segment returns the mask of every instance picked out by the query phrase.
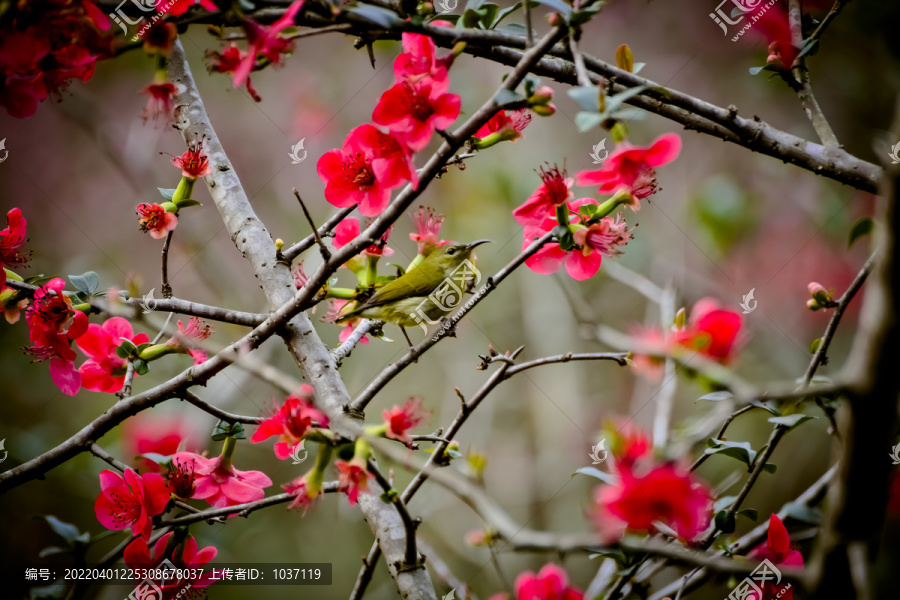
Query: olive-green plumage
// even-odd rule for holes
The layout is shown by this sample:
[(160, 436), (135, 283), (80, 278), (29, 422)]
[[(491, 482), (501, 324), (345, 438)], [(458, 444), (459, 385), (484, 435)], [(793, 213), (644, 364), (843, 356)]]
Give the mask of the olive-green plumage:
[(472, 252), (475, 247), (491, 240), (480, 240), (469, 244), (448, 244), (438, 247), (416, 267), (380, 288), (364, 303), (340, 318), (338, 322), (360, 317), (378, 319), (397, 324), (401, 327), (412, 327), (421, 324), (421, 319), (417, 320), (413, 315), (418, 309), (425, 313), (430, 320), (438, 320), (446, 313), (427, 297), (440, 286), (442, 282), (468, 259), (472, 262)]

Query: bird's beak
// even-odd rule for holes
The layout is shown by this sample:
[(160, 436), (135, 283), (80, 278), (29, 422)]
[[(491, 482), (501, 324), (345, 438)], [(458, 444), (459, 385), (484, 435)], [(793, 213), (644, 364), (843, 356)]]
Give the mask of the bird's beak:
[(466, 248), (469, 251), (473, 250), (476, 247), (483, 244), (488, 243), (492, 243), (492, 240), (482, 239), (484, 240), (478, 240), (467, 245)]

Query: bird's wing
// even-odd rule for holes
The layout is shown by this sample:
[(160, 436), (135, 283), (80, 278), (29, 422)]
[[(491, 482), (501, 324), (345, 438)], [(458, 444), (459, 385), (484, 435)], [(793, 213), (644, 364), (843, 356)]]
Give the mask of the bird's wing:
[[(363, 307), (368, 308), (378, 306), (401, 299), (413, 296), (426, 296), (436, 288), (434, 281), (440, 281), (440, 274), (436, 267), (430, 265), (427, 261), (422, 263), (412, 271), (385, 285), (364, 303)], [(417, 275), (411, 278), (413, 274)]]

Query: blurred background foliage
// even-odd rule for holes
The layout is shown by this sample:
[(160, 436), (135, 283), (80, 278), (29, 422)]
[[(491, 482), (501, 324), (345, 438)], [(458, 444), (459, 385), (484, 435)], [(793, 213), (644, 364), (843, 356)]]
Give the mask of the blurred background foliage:
[[(683, 134), (681, 158), (658, 172), (662, 191), (626, 220), (640, 226), (619, 263), (677, 291), (679, 307), (711, 295), (733, 310), (753, 287), (759, 308), (747, 316), (738, 373), (755, 382), (791, 382), (806, 370), (810, 342), (822, 333), (830, 314), (805, 310), (806, 284), (815, 280), (842, 293), (870, 252), (870, 237), (846, 248), (851, 224), (872, 212), (873, 197), (736, 146), (695, 134), (653, 115), (628, 123), (630, 142), (643, 146), (669, 130)], [(95, 269), (106, 286), (159, 289), (160, 242), (138, 232), (134, 206), (159, 200), (155, 187), (174, 187), (180, 174), (168, 161), (184, 149), (178, 132), (139, 119), (146, 98), (136, 92), (151, 79), (154, 61), (137, 51), (100, 64), (90, 83), (73, 85), (60, 104), (46, 103), (27, 121), (0, 117), (9, 157), (0, 167), (0, 208), (22, 207), (29, 224), (30, 268), (22, 274), (68, 275)], [(318, 223), (332, 214), (315, 171), (316, 159), (369, 117), (380, 93), (389, 87), (399, 43), (377, 42), (375, 67), (340, 34), (301, 39), (284, 67), (252, 75), (264, 102), (257, 104), (223, 76), (206, 76), (202, 53), (219, 45), (200, 27), (192, 27), (182, 39), (214, 125), (257, 211), (273, 235), (291, 244), (309, 231), (290, 189), (297, 186)], [(520, 522), (538, 530), (577, 531), (591, 526), (584, 516), (595, 480), (571, 474), (584, 465), (604, 421), (621, 415), (649, 431), (658, 387), (611, 363), (582, 362), (534, 369), (504, 384), (488, 398), (458, 437), (464, 454), (485, 455), (484, 486)], [(462, 322), (455, 339), (446, 340), (391, 382), (367, 410), (371, 422), (410, 395), (422, 395), (432, 415), (420, 434), (448, 424), (459, 408), (454, 386), (468, 397), (488, 376), (474, 369), (490, 344), (500, 352), (526, 345), (521, 359), (606, 348), (595, 339), (596, 325), (659, 324), (659, 312), (641, 296), (602, 272), (580, 284), (563, 275), (539, 276), (523, 267)], [(747, 68), (765, 63), (765, 43), (748, 37), (731, 43), (709, 19), (714, 0), (683, 3), (614, 0), (585, 30), (582, 50), (613, 63), (616, 46), (629, 44), (646, 77), (722, 106), (736, 105), (743, 116), (757, 115), (774, 126), (809, 139), (815, 136), (794, 95), (781, 81), (750, 76)], [(478, 249), (479, 268), (492, 274), (520, 252), (523, 232), (509, 214), (540, 184), (535, 170), (545, 162), (565, 164), (571, 174), (591, 166), (590, 151), (608, 132), (598, 129), (582, 135), (571, 121), (578, 110), (561, 85), (545, 81), (557, 89), (555, 117), (535, 118), (522, 140), (485, 151), (431, 184), (419, 201), (447, 215), (441, 238), (468, 241), (489, 237), (495, 243)], [(869, 161), (884, 161), (889, 143), (885, 134), (898, 84), (898, 38), (883, 35), (897, 19), (898, 4), (854, 1), (834, 23), (809, 65), (818, 98), (846, 150)], [(344, 497), (328, 496), (303, 517), (279, 505), (228, 525), (195, 524), (191, 530), (201, 546), (216, 545), (220, 562), (333, 562), (334, 584), (326, 588), (265, 587), (251, 592), (261, 598), (347, 598), (373, 536)], [(20, 349), (29, 342), (25, 323), (0, 327), (1, 439), (6, 438), (7, 470), (64, 441), (117, 399), (90, 391), (66, 398), (50, 381), (45, 363), (32, 365)], [(169, 258), (172, 283), (177, 297), (249, 311), (265, 310), (257, 282), (231, 241), (206, 191), (198, 186), (199, 207), (182, 213)], [(86, 454), (0, 497), (3, 561), (36, 560), (41, 549), (59, 541), (35, 515), (52, 514), (96, 535), (103, 531), (92, 512), (103, 462)], [(483, 599), (503, 588), (486, 549), (465, 546), (464, 534), (484, 525), (460, 500), (438, 486), (426, 486), (410, 504), (422, 541)], [(765, 517), (815, 481), (831, 462), (833, 445), (820, 411), (808, 408), (818, 418), (790, 435), (774, 454), (778, 474), (764, 476), (745, 503)], [(232, 368), (198, 391), (202, 397), (230, 411), (261, 415), (282, 399), (277, 391)], [(703, 448), (683, 445), (718, 406), (697, 401), (705, 389), (682, 376), (677, 382), (671, 454), (693, 457)], [(352, 397), (406, 349), (398, 330), (387, 327), (393, 345), (377, 340), (356, 349), (340, 371)], [(506, 69), (463, 54), (451, 70), (451, 90), (462, 95), (464, 114), (470, 114), (494, 91)], [(234, 460), (238, 469), (263, 469), (275, 482), (268, 495), (307, 468), (275, 459), (270, 444), (240, 443)], [(215, 420), (177, 400), (149, 410), (150, 416), (181, 417), (195, 432), (196, 448), (218, 454), (221, 443), (208, 441)], [(733, 424), (728, 439), (762, 446), (768, 434), (767, 415), (753, 412)], [(860, 301), (853, 302), (821, 375), (834, 374), (846, 358)], [(416, 253), (406, 218), (391, 233), (392, 261), (405, 266)], [(188, 367), (188, 357), (172, 356), (135, 382), (139, 392)], [(502, 553), (499, 559), (508, 578), (559, 557)], [(699, 471), (714, 487), (735, 471), (736, 462), (713, 456)], [(598, 564), (581, 555), (563, 559), (576, 584), (586, 588)], [(261, 359), (298, 376), (279, 339), (257, 351)], [(121, 428), (98, 442), (122, 461), (131, 461)], [(382, 563), (367, 597), (392, 598), (396, 593)], [(886, 533), (882, 565), (899, 561), (895, 519)], [(328, 345), (336, 345), (339, 327), (320, 322), (324, 304), (311, 317)], [(212, 342), (222, 347), (242, 334), (241, 327), (218, 324)], [(210, 587), (210, 598), (245, 599), (251, 587)], [(897, 597), (898, 585), (885, 569), (875, 572), (882, 597)], [(722, 598), (729, 590), (725, 579), (696, 593), (697, 598)], [(303, 137), (309, 158), (292, 166), (288, 150)], [(136, 328), (154, 334), (165, 316), (151, 313)], [(117, 533), (91, 550), (94, 560), (125, 536)], [(129, 590), (92, 588), (96, 598), (120, 598)], [(393, 474), (401, 489), (412, 474), (397, 466)], [(303, 258), (310, 273), (320, 260), (314, 248)], [(738, 535), (753, 525), (741, 520)]]

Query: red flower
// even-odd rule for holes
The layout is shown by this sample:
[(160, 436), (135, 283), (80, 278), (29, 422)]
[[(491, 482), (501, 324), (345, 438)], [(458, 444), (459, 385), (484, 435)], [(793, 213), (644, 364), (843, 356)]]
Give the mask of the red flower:
[(655, 168), (671, 162), (678, 156), (681, 146), (680, 137), (676, 134), (667, 134), (660, 137), (647, 148), (634, 147), (626, 143), (619, 144), (616, 150), (610, 154), (600, 169), (595, 171), (582, 171), (575, 175), (579, 185), (587, 186), (600, 184), (599, 193), (611, 193), (621, 189), (627, 190), (632, 197), (631, 209), (635, 211), (639, 210), (641, 200), (658, 191)]
[[(29, 326), (32, 347), (26, 348), (26, 352), (34, 357), (35, 361), (49, 361), (51, 378), (63, 393), (70, 396), (76, 395), (81, 386), (82, 376), (74, 366), (76, 355), (69, 342), (83, 336), (88, 328), (88, 317), (80, 311), (73, 310), (71, 300), (62, 291), (66, 283), (60, 278), (54, 278), (35, 292), (33, 301), (26, 311), (26, 321)], [(63, 329), (72, 318), (67, 329)]]
[(732, 359), (735, 348), (735, 342), (742, 326), (742, 318), (739, 313), (719, 308), (719, 303), (711, 298), (703, 298), (694, 305), (687, 326), (684, 330), (675, 332), (673, 336), (675, 343), (696, 351), (720, 363), (727, 363)]
[(619, 246), (624, 246), (633, 238), (630, 230), (619, 213), (614, 219), (608, 216), (601, 219), (598, 223), (594, 223), (584, 228), (576, 230), (573, 235), (575, 243), (583, 248), (582, 252), (587, 255), (592, 251), (608, 256), (617, 256), (622, 254)]
[[(29, 254), (20, 252), (26, 240), (26, 233), (27, 221), (23, 218), (21, 209), (14, 208), (7, 213), (8, 226), (0, 232), (0, 270), (6, 268), (11, 270), (23, 266), (28, 262)], [(0, 286), (0, 291), (7, 289), (5, 273)]]
[(444, 240), (438, 240), (440, 229), (444, 220), (444, 216), (436, 212), (429, 207), (420, 206), (411, 217), (414, 223), (415, 233), (410, 233), (410, 239), (417, 243), (417, 254), (425, 256), (429, 255), (435, 248), (451, 242)]
[(292, 48), (292, 40), (280, 38), (280, 33), (285, 29), (294, 25), (295, 18), (303, 6), (303, 0), (296, 0), (290, 4), (283, 15), (270, 26), (262, 26), (251, 20), (245, 20), (242, 25), (246, 33), (249, 46), (247, 55), (243, 57), (234, 74), (234, 87), (239, 87), (249, 75), (254, 66), (257, 56), (262, 56), (271, 64), (279, 64), (282, 54), (290, 52)]
[(166, 345), (177, 347), (192, 357), (195, 365), (200, 364), (207, 360), (207, 353), (199, 347), (199, 343), (207, 339), (213, 332), (212, 327), (204, 320), (195, 316), (191, 316), (186, 327), (181, 320), (177, 322), (178, 332), (166, 342)]
[(263, 489), (272, 485), (270, 478), (260, 471), (241, 471), (233, 467), (230, 460), (223, 457), (208, 458), (189, 452), (178, 452), (173, 458), (173, 467), (193, 470), (195, 487), (192, 499), (205, 499), (213, 507), (225, 507), (259, 500), (265, 496)]
[(574, 198), (571, 188), (573, 180), (567, 177), (566, 169), (560, 169), (555, 165), (546, 170), (542, 167), (539, 173), (542, 183), (523, 205), (516, 208), (512, 213), (516, 221), (522, 225), (531, 226), (539, 225), (548, 217), (555, 219), (555, 208), (564, 204)]
[[(767, 542), (751, 551), (747, 557), (757, 560), (768, 560), (776, 565), (786, 565), (796, 567), (804, 567), (804, 561), (801, 553), (791, 547), (788, 533), (781, 519), (777, 515), (771, 514), (769, 523)], [(772, 581), (766, 581), (763, 585), (763, 597), (757, 600), (793, 600), (793, 590), (777, 584)]]
[(615, 459), (615, 469), (619, 471), (632, 469), (637, 460), (647, 456), (652, 450), (652, 445), (648, 436), (642, 431), (633, 426), (627, 421), (623, 420), (611, 423), (603, 429), (608, 432), (611, 442), (609, 450)]
[(619, 480), (617, 484), (600, 486), (596, 489), (594, 518), (597, 528), (610, 540), (617, 538), (627, 529), (645, 532), (655, 531), (655, 522), (659, 521), (675, 530), (682, 539), (691, 540), (709, 525), (710, 519), (712, 496), (706, 485), (689, 473), (683, 473), (670, 464), (650, 468), (647, 472), (625, 469), (618, 470)]
[[(183, 443), (187, 443), (194, 435), (187, 421), (177, 417), (151, 417), (145, 413), (141, 413), (125, 421), (123, 428), (123, 441), (126, 455), (134, 457), (146, 454), (158, 454), (165, 457), (169, 457), (175, 454)], [(146, 458), (135, 458), (134, 466), (142, 472), (158, 472), (162, 469), (159, 464)]]
[[(208, 63), (208, 70), (211, 72), (224, 73), (234, 73), (244, 60), (249, 56), (248, 52), (242, 51), (233, 43), (220, 53), (213, 51), (207, 51), (206, 56)], [(257, 102), (262, 101), (261, 97), (253, 87), (249, 75), (245, 79), (247, 90), (251, 97)]]
[[(619, 254), (617, 246), (624, 245), (632, 236), (618, 215), (616, 220), (605, 216), (600, 223), (587, 228), (576, 229), (576, 242), (582, 245), (571, 250), (563, 250), (559, 243), (549, 243), (544, 245), (533, 255), (526, 260), (526, 265), (536, 273), (547, 274), (556, 272), (564, 262), (568, 274), (576, 280), (582, 281), (594, 276), (601, 266), (603, 255), (613, 256)], [(557, 224), (557, 219), (547, 214), (539, 225), (526, 225), (524, 229), (523, 250), (537, 239), (553, 229)], [(588, 198), (580, 198), (569, 203), (570, 223), (577, 224), (582, 218), (577, 212), (578, 208), (587, 204), (597, 204), (595, 200)]]
[(305, 384), (301, 391), (301, 397), (290, 396), (275, 414), (261, 423), (252, 437), (251, 442), (256, 443), (261, 442), (273, 436), (278, 436), (278, 441), (274, 446), (276, 456), (280, 459), (284, 459), (290, 456), (296, 444), (303, 440), (312, 427), (327, 427), (329, 422), (328, 417), (320, 411), (311, 403), (312, 393), (312, 388)]
[(393, 134), (385, 134), (368, 123), (351, 130), (345, 140), (342, 149), (331, 150), (323, 155), (317, 163), (317, 171), (325, 186), (325, 200), (338, 207), (346, 207), (358, 204), (361, 215), (373, 217), (379, 215), (390, 202), (390, 190), (402, 186), (404, 181), (410, 181), (414, 187), (418, 185), (418, 177), (408, 152)]
[(150, 341), (146, 333), (134, 334), (131, 324), (123, 317), (112, 317), (102, 325), (93, 324), (89, 325), (86, 333), (78, 338), (77, 345), (89, 358), (79, 369), (82, 377), (82, 386), (88, 390), (111, 393), (122, 389), (127, 368), (127, 361), (116, 354), (116, 348), (122, 344), (124, 338), (137, 346)]
[(386, 437), (398, 440), (408, 445), (413, 441), (408, 431), (420, 425), (427, 418), (428, 414), (422, 410), (422, 399), (418, 397), (412, 397), (407, 399), (402, 408), (395, 405), (392, 409), (383, 411), (383, 417), (386, 423)]
[(218, 8), (212, 0), (175, 0), (174, 3), (170, 0), (156, 0), (156, 7), (158, 12), (163, 12), (169, 14), (174, 17), (180, 16), (184, 14), (191, 8), (196, 5), (200, 5), (205, 9), (211, 12), (217, 11)]
[[(175, 532), (170, 532), (157, 539), (152, 555), (146, 541), (142, 538), (137, 538), (126, 547), (123, 553), (123, 558), (127, 566), (132, 569), (159, 569), (164, 560), (169, 560), (175, 568), (177, 574), (189, 574), (191, 569), (198, 569), (216, 557), (218, 552), (214, 546), (208, 546), (198, 551), (198, 545), (194, 537), (189, 535), (185, 540), (166, 555), (166, 548)], [(149, 577), (162, 591), (162, 596), (156, 595), (152, 596), (153, 600), (175, 600), (183, 596), (185, 591), (192, 588), (205, 588), (217, 580), (211, 572), (196, 578), (163, 578)], [(171, 571), (172, 565), (166, 565)]]
[(99, 31), (109, 29), (109, 20), (91, 1), (19, 2), (15, 10), (6, 13), (0, 35), (0, 102), (12, 116), (19, 118), (30, 116), (35, 112), (38, 104), (49, 96), (59, 98), (71, 79), (89, 80), (93, 74), (96, 61), (103, 56), (110, 56), (112, 36)]
[(364, 463), (361, 464), (354, 459), (349, 462), (341, 460), (336, 460), (335, 464), (339, 473), (339, 489), (347, 494), (351, 506), (357, 505), (359, 493), (369, 493), (368, 483), (368, 479), (374, 477), (368, 471)]
[(516, 579), (514, 586), (517, 600), (582, 600), (584, 596), (582, 592), (576, 588), (569, 586), (568, 577), (565, 571), (559, 566), (552, 564), (546, 564), (537, 574), (527, 571), (520, 574)]
[(174, 85), (169, 82), (164, 82), (160, 83), (153, 83), (141, 89), (140, 93), (150, 95), (143, 113), (142, 118), (145, 122), (151, 118), (155, 121), (167, 124), (172, 122), (173, 118), (173, 100), (176, 90)]
[(172, 164), (182, 169), (182, 176), (193, 180), (210, 175), (212, 172), (208, 156), (202, 153), (203, 140), (190, 145), (188, 150), (183, 153), (181, 157), (173, 157)]
[(142, 232), (147, 232), (153, 239), (161, 239), (167, 236), (168, 232), (174, 230), (177, 225), (177, 217), (174, 213), (168, 212), (158, 204), (153, 204), (143, 203), (137, 206), (136, 211), (139, 217), (139, 226)]
[(532, 111), (525, 108), (511, 111), (507, 110), (500, 110), (486, 123), (473, 136), (482, 140), (492, 134), (500, 134), (506, 140), (514, 141), (522, 137), (521, 132), (531, 123), (533, 116)]
[(298, 508), (302, 509), (302, 513), (304, 516), (319, 494), (312, 494), (307, 477), (309, 475), (305, 475), (295, 479), (288, 483), (282, 486), (286, 493), (290, 494), (294, 497), (287, 508), (290, 509)]
[[(334, 246), (337, 250), (350, 243), (358, 237), (361, 231), (359, 220), (354, 217), (347, 217), (340, 222), (334, 229)], [(362, 253), (368, 256), (373, 257), (392, 256), (394, 253), (392, 249), (386, 246), (386, 242), (390, 234), (390, 229), (380, 236), (384, 244), (373, 244), (367, 247)]]
[(377, 124), (385, 126), (407, 147), (414, 151), (420, 150), (426, 146), (435, 130), (444, 130), (455, 121), (460, 111), (461, 101), (458, 95), (445, 93), (446, 84), (429, 79), (423, 79), (417, 82), (410, 80), (395, 85), (386, 91), (381, 97), (373, 112), (372, 119)]
[(164, 511), (170, 497), (168, 489), (163, 478), (159, 475), (154, 473), (139, 475), (132, 469), (127, 469), (124, 474), (124, 478), (116, 472), (105, 470), (100, 473), (101, 492), (95, 503), (95, 512), (100, 523), (108, 529), (115, 530), (131, 529), (134, 534), (149, 540), (152, 528), (152, 518)]
[[(442, 60), (436, 57), (436, 44), (430, 36), (411, 33), (402, 33), (402, 44), (404, 52), (397, 56), (393, 64), (396, 83), (403, 83), (409, 80), (416, 81), (428, 78), (436, 82), (444, 82), (447, 78), (447, 69), (452, 61), (452, 56)], [(442, 22), (433, 21), (429, 24), (436, 25)]]

